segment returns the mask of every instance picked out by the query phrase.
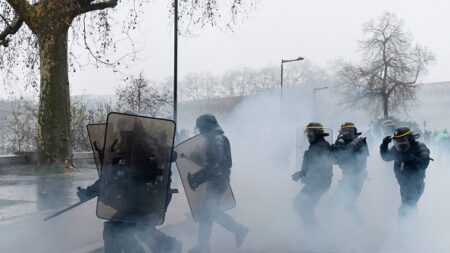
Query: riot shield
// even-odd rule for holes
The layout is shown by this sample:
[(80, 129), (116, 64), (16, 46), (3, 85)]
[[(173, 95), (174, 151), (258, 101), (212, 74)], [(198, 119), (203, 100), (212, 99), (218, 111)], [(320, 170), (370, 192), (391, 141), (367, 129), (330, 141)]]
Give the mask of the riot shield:
[[(306, 128), (304, 127), (298, 127), (296, 135), (297, 135), (296, 140), (296, 167), (298, 168), (300, 167), (304, 152), (309, 148), (309, 142), (305, 133), (306, 133)], [(325, 133), (328, 133), (328, 136), (325, 137), (325, 139), (330, 145), (333, 144), (334, 139), (333, 138), (333, 130), (330, 128), (323, 128)]]
[(87, 130), (95, 162), (99, 176), (101, 173), (101, 169), (103, 158), (103, 149), (104, 145), (103, 144), (105, 137), (106, 124), (105, 123), (101, 124), (91, 124), (87, 125)]
[(169, 185), (170, 168), (175, 130), (175, 121), (116, 113), (109, 113), (107, 119), (104, 143), (104, 155), (100, 178), (100, 187), (96, 213), (99, 218), (117, 221), (144, 224), (157, 225), (163, 223), (165, 215)]
[[(214, 192), (214, 182), (209, 182), (207, 181), (196, 188), (192, 189), (188, 179), (197, 172), (205, 168), (207, 160), (207, 152), (208, 136), (201, 134), (193, 137), (181, 143), (174, 148), (178, 155), (176, 163), (183, 185), (194, 220), (197, 221), (202, 212), (205, 207), (205, 203), (209, 197), (211, 199), (211, 192)], [(224, 211), (235, 207), (236, 203), (231, 187), (228, 181), (224, 185), (225, 190), (220, 190), (220, 194), (213, 196), (217, 202), (217, 209)]]

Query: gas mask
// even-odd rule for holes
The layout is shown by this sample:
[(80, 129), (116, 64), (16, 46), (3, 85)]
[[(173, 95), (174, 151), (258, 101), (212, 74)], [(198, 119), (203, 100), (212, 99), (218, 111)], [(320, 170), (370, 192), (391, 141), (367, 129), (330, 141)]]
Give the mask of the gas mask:
[(354, 128), (343, 128), (340, 130), (340, 134), (344, 140), (352, 140), (356, 138), (356, 133), (354, 132), (356, 132)]
[(407, 152), (410, 148), (410, 142), (407, 135), (403, 137), (396, 139), (394, 139), (394, 145), (395, 149), (399, 152)]
[(314, 142), (316, 139), (316, 135), (315, 130), (311, 129), (307, 129), (306, 131), (305, 129), (305, 133), (307, 138), (309, 142), (310, 143)]

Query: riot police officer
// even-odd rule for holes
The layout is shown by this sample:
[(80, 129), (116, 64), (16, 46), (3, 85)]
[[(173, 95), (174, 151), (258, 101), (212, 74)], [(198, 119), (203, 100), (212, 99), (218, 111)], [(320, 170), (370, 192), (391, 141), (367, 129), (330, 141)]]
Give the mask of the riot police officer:
[(170, 139), (163, 136), (153, 136), (147, 132), (149, 128), (144, 128), (143, 123), (152, 124), (156, 121), (161, 124), (159, 119), (146, 118), (142, 120), (138, 115), (111, 113), (108, 117), (108, 123), (112, 130), (106, 134), (105, 143), (106, 147), (100, 152), (98, 147), (94, 145), (100, 159), (102, 177), (93, 184), (85, 189), (79, 189), (77, 193), (81, 200), (99, 194), (99, 200), (97, 208), (97, 216), (109, 220), (104, 223), (103, 237), (105, 253), (145, 252), (139, 241), (145, 244), (155, 253), (161, 252), (180, 253), (182, 248), (181, 242), (157, 230), (156, 225), (162, 221), (170, 201), (172, 192), (170, 188), (170, 160), (176, 160), (176, 153), (172, 153), (172, 147), (164, 144), (165, 143), (157, 138)]
[(320, 199), (328, 190), (331, 184), (333, 174), (332, 171), (332, 166), (333, 162), (330, 144), (325, 139), (329, 134), (325, 132), (324, 126), (319, 123), (309, 123), (306, 128), (305, 133), (309, 143), (309, 148), (305, 151), (301, 168), (302, 169), (292, 175), (292, 179), (295, 181), (301, 180), (304, 186), (300, 193), (294, 200), (294, 208), (302, 219), (306, 232), (316, 232), (318, 224), (314, 214), (314, 210)]
[(341, 125), (340, 134), (336, 141), (332, 146), (334, 161), (342, 171), (343, 176), (338, 185), (332, 200), (333, 204), (343, 204), (346, 210), (358, 224), (362, 224), (362, 218), (356, 205), (357, 200), (367, 176), (367, 158), (369, 154), (368, 148), (365, 137), (360, 137), (361, 133), (359, 133), (354, 123), (346, 122)]
[(190, 188), (195, 191), (199, 186), (204, 185), (205, 191), (200, 204), (200, 211), (198, 219), (199, 224), (198, 239), (198, 244), (188, 252), (193, 253), (206, 253), (210, 252), (210, 246), (209, 244), (212, 231), (213, 221), (217, 223), (235, 235), (236, 243), (237, 247), (241, 246), (249, 230), (248, 228), (243, 225), (238, 223), (228, 214), (220, 209), (220, 203), (223, 195), (229, 186), (232, 162), (230, 143), (219, 124), (215, 116), (210, 114), (205, 114), (198, 117), (196, 121), (196, 127), (202, 135), (206, 136), (206, 146), (205, 165), (200, 170), (193, 174), (189, 175), (188, 180)]
[[(409, 213), (409, 212), (417, 209), (417, 203), (424, 191), (425, 183), (424, 184), (425, 173), (430, 161), (430, 152), (426, 145), (416, 140), (419, 136), (418, 134), (414, 134), (408, 127), (401, 127), (396, 129), (394, 136), (388, 136), (384, 138), (382, 143), (380, 146), (380, 152), (381, 156), (384, 161), (394, 161), (394, 172), (400, 187), (401, 201), (401, 205), (399, 209), (399, 217), (403, 217)], [(389, 149), (388, 145), (393, 140), (395, 145)]]

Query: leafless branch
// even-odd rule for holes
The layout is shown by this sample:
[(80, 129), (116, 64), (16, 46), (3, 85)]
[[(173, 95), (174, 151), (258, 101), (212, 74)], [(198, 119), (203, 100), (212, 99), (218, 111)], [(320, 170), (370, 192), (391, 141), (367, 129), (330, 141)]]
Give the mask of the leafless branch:
[[(13, 35), (20, 29), (23, 24), (24, 23), (22, 18), (18, 15), (16, 14), (15, 18), (13, 19), (11, 23), (7, 23), (7, 25), (4, 31), (0, 33), (0, 45), (8, 48), (9, 42), (8, 36)], [(6, 19), (2, 16), (3, 19), (6, 20)]]

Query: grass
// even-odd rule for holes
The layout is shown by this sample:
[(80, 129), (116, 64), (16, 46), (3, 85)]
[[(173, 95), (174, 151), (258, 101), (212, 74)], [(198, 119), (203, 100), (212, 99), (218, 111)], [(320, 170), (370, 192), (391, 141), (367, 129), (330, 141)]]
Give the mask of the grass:
[(14, 175), (35, 176), (39, 176), (57, 174), (63, 174), (69, 172), (73, 172), (74, 170), (91, 169), (95, 169), (95, 165), (87, 164), (82, 164), (78, 165), (78, 169), (67, 169), (63, 166), (51, 165), (13, 165), (6, 167), (0, 168), (0, 174), (7, 175)]

